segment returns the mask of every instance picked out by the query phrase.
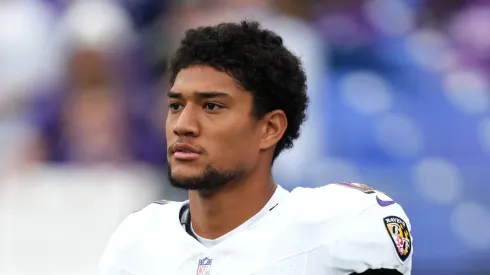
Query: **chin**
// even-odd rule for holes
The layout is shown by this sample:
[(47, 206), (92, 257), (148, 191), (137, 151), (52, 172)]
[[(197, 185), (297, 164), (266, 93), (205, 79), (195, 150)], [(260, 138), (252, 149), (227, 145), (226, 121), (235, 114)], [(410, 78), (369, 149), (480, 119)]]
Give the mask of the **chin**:
[(175, 187), (190, 190), (197, 190), (204, 191), (216, 190), (230, 182), (242, 177), (245, 174), (243, 170), (238, 169), (232, 170), (219, 169), (215, 168), (209, 164), (204, 167), (196, 165), (185, 165), (177, 163), (169, 164), (168, 175), (171, 185)]
[(203, 176), (199, 173), (192, 173), (176, 171), (172, 170), (173, 171), (169, 171), (168, 176), (169, 181), (172, 186), (176, 188), (187, 190), (198, 190), (199, 188), (199, 184), (195, 181)]
[(178, 181), (184, 181), (199, 177), (203, 174), (203, 169), (200, 169), (196, 167), (192, 167), (183, 165), (172, 165), (169, 169), (169, 177)]
[(184, 169), (176, 168), (172, 167), (170, 176), (171, 174), (172, 178), (175, 178), (182, 179), (199, 177), (202, 173), (202, 170), (192, 169)]

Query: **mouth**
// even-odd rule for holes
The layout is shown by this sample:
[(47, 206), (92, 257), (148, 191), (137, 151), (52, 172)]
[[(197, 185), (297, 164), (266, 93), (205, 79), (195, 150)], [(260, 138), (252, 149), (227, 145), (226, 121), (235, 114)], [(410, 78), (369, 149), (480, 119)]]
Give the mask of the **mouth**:
[(195, 160), (200, 157), (201, 153), (201, 151), (197, 149), (197, 148), (189, 144), (181, 143), (177, 143), (179, 144), (176, 144), (171, 147), (171, 151), (173, 156), (176, 160), (184, 160), (186, 161)]

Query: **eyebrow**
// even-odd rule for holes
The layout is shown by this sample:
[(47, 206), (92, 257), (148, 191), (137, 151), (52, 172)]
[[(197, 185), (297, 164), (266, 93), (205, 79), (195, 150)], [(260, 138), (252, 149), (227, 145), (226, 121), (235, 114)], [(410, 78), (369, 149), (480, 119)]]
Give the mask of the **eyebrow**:
[[(201, 99), (213, 98), (218, 97), (230, 97), (230, 95), (226, 93), (222, 92), (212, 91), (201, 91), (197, 92), (198, 91), (194, 92), (192, 96)], [(182, 93), (174, 92), (175, 91), (170, 91), (166, 93), (169, 98), (174, 98), (179, 99), (183, 98)]]

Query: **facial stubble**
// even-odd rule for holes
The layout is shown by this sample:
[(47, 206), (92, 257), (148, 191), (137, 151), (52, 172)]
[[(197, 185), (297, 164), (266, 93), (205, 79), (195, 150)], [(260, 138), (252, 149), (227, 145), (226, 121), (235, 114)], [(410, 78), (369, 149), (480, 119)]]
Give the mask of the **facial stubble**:
[(203, 172), (199, 176), (186, 177), (182, 177), (178, 178), (172, 175), (172, 168), (170, 164), (168, 166), (168, 178), (172, 186), (180, 189), (189, 190), (201, 191), (208, 192), (212, 192), (218, 190), (231, 183), (237, 181), (244, 176), (245, 172), (244, 170), (239, 168), (228, 170), (222, 169), (218, 169), (209, 164), (205, 168)]

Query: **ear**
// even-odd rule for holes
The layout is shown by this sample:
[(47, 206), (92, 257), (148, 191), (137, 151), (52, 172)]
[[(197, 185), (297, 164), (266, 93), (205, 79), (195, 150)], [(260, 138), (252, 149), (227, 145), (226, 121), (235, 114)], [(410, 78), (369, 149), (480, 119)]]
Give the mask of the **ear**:
[(261, 130), (260, 149), (263, 150), (270, 148), (276, 145), (283, 136), (288, 124), (286, 114), (281, 110), (274, 110), (265, 115), (262, 120), (263, 124)]

